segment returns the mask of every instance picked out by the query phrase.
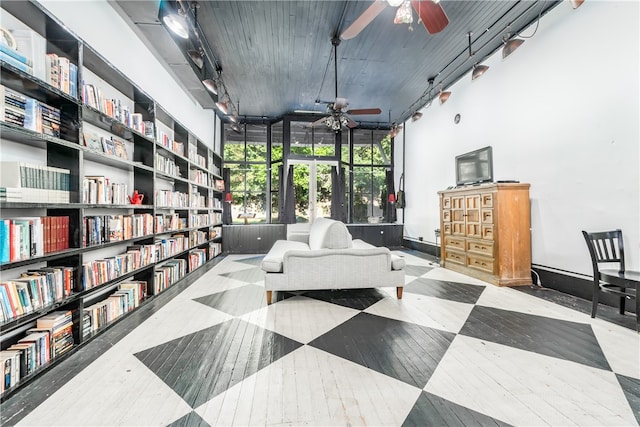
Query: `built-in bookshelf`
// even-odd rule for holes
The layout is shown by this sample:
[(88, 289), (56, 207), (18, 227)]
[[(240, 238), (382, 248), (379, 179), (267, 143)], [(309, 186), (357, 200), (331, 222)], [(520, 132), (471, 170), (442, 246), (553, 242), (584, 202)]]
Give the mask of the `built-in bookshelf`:
[(3, 33), (14, 35), (16, 40), (0, 44), (0, 149), (3, 153), (0, 172), (0, 360), (6, 376), (0, 387), (1, 400), (130, 313), (222, 253), (222, 157), (190, 131), (145, 92), (35, 2), (2, 2), (0, 10)]

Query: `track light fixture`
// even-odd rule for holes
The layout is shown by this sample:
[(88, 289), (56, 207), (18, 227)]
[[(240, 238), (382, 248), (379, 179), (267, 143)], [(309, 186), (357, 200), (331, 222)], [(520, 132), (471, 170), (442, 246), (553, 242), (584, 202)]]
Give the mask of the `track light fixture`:
[(162, 2), (160, 9), (163, 23), (176, 35), (184, 39), (189, 39), (189, 28), (186, 16), (186, 12), (178, 2), (169, 1), (168, 0)]
[(442, 88), (443, 90), (442, 84), (440, 84), (439, 91), (439, 100), (442, 106), (449, 98), (452, 92), (448, 91), (443, 92)]
[(422, 112), (415, 112), (411, 117), (411, 118), (413, 122), (418, 121), (421, 117), (422, 119), (423, 114)]
[(583, 4), (584, 0), (571, 0), (571, 4), (573, 9), (577, 9), (579, 7)]
[(216, 103), (216, 107), (225, 115), (229, 114), (228, 113), (229, 104), (228, 101), (225, 101), (224, 98), (223, 99), (217, 102)]
[(524, 40), (515, 37), (509, 40), (511, 36), (510, 29), (510, 25), (506, 27), (506, 31), (503, 37), (503, 41), (504, 45), (502, 51), (502, 58), (505, 59), (519, 47), (524, 43)]
[(489, 67), (485, 65), (481, 65), (477, 63), (473, 65), (472, 80), (474, 80), (478, 78), (486, 72), (489, 68)]
[(206, 89), (215, 95), (217, 95), (219, 90), (215, 79), (206, 79), (202, 81), (202, 83)]
[(200, 69), (202, 69), (204, 65), (204, 57), (205, 53), (203, 48), (201, 47), (197, 49), (188, 49), (187, 53), (192, 62)]

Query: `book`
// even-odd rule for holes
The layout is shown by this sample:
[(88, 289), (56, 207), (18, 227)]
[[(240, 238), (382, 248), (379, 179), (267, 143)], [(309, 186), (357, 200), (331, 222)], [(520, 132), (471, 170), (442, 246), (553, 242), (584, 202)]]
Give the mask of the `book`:
[(29, 74), (33, 74), (33, 67), (24, 63), (17, 59), (1, 51), (0, 52), (0, 60), (4, 61), (18, 69)]
[(114, 154), (118, 157), (123, 159), (126, 160), (128, 159), (126, 148), (124, 141), (121, 140), (116, 138), (112, 138), (112, 139), (114, 146)]
[(115, 147), (114, 143), (111, 139), (103, 138), (102, 139), (103, 149), (104, 153), (111, 155), (115, 155)]
[(83, 141), (85, 146), (94, 151), (101, 152), (101, 154), (104, 150), (102, 139), (99, 135), (91, 132), (85, 131), (83, 134)]
[(0, 263), (10, 262), (10, 234), (9, 230), (10, 222), (8, 219), (0, 219)]
[(14, 48), (9, 47), (6, 43), (0, 43), (0, 52), (12, 57), (18, 61), (26, 65), (31, 67), (33, 66), (33, 62), (31, 58), (28, 58)]

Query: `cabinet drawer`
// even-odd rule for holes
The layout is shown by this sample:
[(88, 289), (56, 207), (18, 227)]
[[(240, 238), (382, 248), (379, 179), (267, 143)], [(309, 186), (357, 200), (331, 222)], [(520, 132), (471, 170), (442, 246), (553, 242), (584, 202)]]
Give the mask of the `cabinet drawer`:
[(493, 225), (489, 225), (483, 224), (481, 228), (481, 238), (483, 239), (490, 240), (494, 240)]
[(445, 236), (445, 246), (448, 248), (458, 249), (459, 250), (464, 251), (465, 246), (465, 242), (464, 238), (459, 238), (451, 236), (447, 236), (446, 238)]
[(472, 268), (493, 274), (494, 272), (494, 259), (473, 254), (467, 254), (468, 262), (468, 266)]
[(486, 194), (482, 194), (481, 197), (481, 206), (484, 208), (493, 207), (493, 193), (488, 193)]
[(442, 209), (450, 209), (451, 207), (451, 198), (449, 197), (443, 197), (442, 200)]
[(493, 223), (493, 210), (489, 209), (483, 209), (482, 212), (482, 222), (485, 223)]
[(442, 213), (442, 218), (443, 222), (450, 222), (451, 220), (451, 211), (449, 210), (443, 210)]
[(487, 242), (479, 241), (467, 240), (466, 245), (466, 252), (474, 253), (486, 256), (493, 257), (494, 253), (493, 249), (494, 247), (493, 242)]
[(466, 256), (464, 253), (453, 251), (447, 250), (445, 253), (445, 261), (462, 265), (466, 265)]

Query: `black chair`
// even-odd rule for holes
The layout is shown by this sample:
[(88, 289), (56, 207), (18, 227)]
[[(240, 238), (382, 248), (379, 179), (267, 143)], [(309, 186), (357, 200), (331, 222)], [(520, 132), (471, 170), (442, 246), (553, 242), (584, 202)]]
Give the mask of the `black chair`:
[[(593, 274), (592, 318), (595, 318), (598, 306), (599, 292), (615, 294), (619, 297), (619, 313), (624, 315), (626, 299), (636, 299), (636, 326), (640, 325), (639, 309), (640, 303), (637, 298), (640, 273), (633, 271), (625, 271), (625, 264), (622, 231), (618, 229), (613, 231), (597, 232), (582, 232), (588, 247), (592, 262)], [(599, 264), (618, 264), (618, 269), (600, 269)]]

